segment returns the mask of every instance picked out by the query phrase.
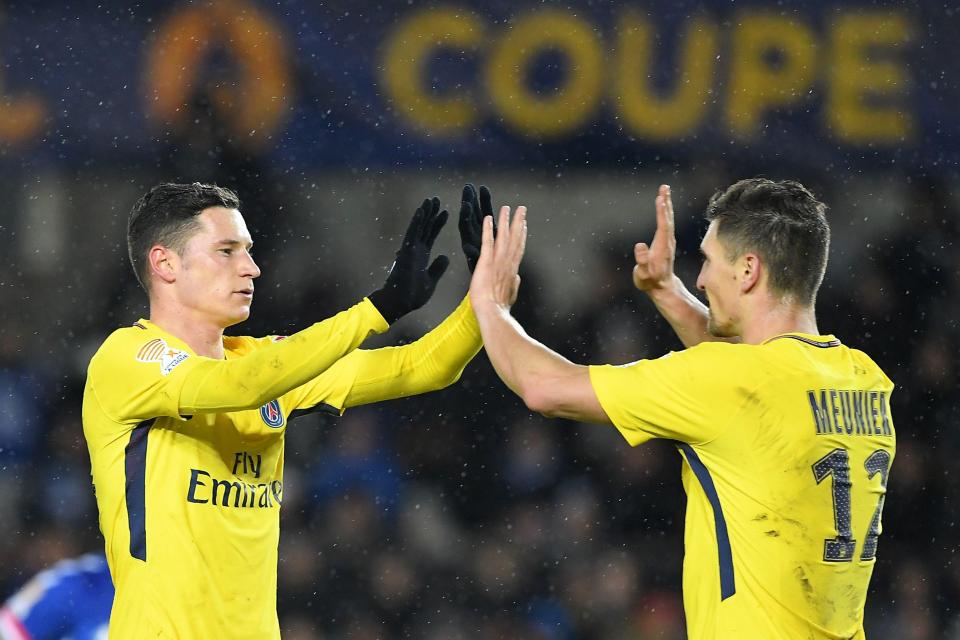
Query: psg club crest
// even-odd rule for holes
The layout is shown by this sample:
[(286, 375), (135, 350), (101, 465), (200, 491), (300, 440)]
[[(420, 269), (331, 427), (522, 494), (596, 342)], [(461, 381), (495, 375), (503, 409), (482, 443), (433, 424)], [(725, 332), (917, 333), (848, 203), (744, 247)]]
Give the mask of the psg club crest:
[(280, 409), (279, 400), (272, 400), (260, 408), (260, 414), (264, 422), (270, 427), (277, 428), (283, 425), (284, 417)]

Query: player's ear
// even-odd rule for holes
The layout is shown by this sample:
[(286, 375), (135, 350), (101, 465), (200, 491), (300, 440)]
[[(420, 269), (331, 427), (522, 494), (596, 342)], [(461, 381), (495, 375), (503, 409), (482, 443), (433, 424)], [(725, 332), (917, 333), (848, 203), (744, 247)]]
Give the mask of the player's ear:
[(175, 252), (168, 248), (161, 245), (154, 245), (148, 253), (148, 261), (151, 273), (165, 283), (173, 283), (176, 279), (176, 273), (179, 258)]
[(761, 261), (757, 255), (752, 253), (745, 253), (738, 261), (738, 277), (740, 281), (740, 287), (741, 293), (746, 294), (752, 291), (758, 285), (760, 278), (763, 266)]

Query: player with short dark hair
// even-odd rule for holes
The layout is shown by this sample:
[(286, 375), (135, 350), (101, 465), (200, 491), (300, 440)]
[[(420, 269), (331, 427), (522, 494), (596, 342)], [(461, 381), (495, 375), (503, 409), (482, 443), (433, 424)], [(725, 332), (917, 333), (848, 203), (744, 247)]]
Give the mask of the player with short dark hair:
[(212, 207), (221, 207), (227, 209), (240, 209), (239, 197), (232, 191), (222, 187), (195, 182), (190, 184), (164, 183), (154, 187), (137, 201), (129, 214), (127, 239), (129, 259), (139, 283), (146, 289), (150, 284), (148, 254), (152, 245), (159, 244), (181, 253), (191, 234), (199, 229), (198, 213)]
[(813, 302), (825, 268), (829, 234), (823, 205), (798, 183), (756, 179), (739, 182), (713, 198), (707, 210), (708, 228), (701, 245), (704, 261), (696, 286), (708, 297), (709, 309), (694, 297), (673, 273), (675, 243), (669, 186), (662, 185), (656, 203), (658, 224), (653, 243), (635, 246), (634, 284), (649, 294), (689, 348), (660, 358), (616, 366), (575, 365), (529, 337), (508, 312), (519, 289), (518, 269), (526, 241), (526, 209), (520, 206), (511, 222), (509, 206), (501, 208), (500, 232), (495, 241), (485, 220), (481, 256), (471, 283), (470, 295), (489, 357), (501, 378), (534, 410), (549, 416), (614, 425), (632, 446), (660, 437), (674, 442), (683, 459), (682, 480), (688, 497), (685, 532), (684, 597), (689, 637), (695, 640), (743, 638), (862, 639), (864, 606), (877, 551), (884, 497), (896, 441), (889, 403), (893, 383), (867, 355), (817, 331)]
[[(90, 362), (83, 404), (83, 421), (108, 561), (117, 590), (110, 623), (110, 637), (279, 638), (276, 599), (279, 510), (283, 495), (284, 436), (288, 420), (305, 413), (323, 411), (338, 415), (349, 407), (426, 392), (452, 384), (482, 345), (468, 299), (426, 336), (406, 346), (367, 350), (357, 348), (369, 334), (386, 331), (389, 325), (427, 302), (449, 262), (443, 255), (430, 262), (432, 246), (447, 217), (436, 198), (424, 200), (411, 221), (384, 285), (349, 309), (286, 338), (224, 337), (224, 329), (248, 318), (259, 269), (250, 254), (252, 241), (233, 193), (217, 186), (160, 184), (143, 197), (131, 211), (128, 238), (132, 264), (150, 297), (150, 317), (111, 333)], [(490, 210), (489, 192), (466, 188), (461, 209), (461, 241), (471, 269), (479, 252), (481, 212)]]
[(798, 304), (808, 306), (813, 304), (826, 269), (830, 236), (830, 232), (825, 215), (825, 205), (817, 200), (803, 185), (794, 181), (774, 181), (762, 178), (740, 180), (725, 190), (716, 192), (709, 201), (704, 217), (709, 222), (717, 221), (718, 236), (726, 250), (728, 261), (734, 261), (750, 250), (762, 256), (769, 273), (769, 285), (772, 293), (780, 294)]

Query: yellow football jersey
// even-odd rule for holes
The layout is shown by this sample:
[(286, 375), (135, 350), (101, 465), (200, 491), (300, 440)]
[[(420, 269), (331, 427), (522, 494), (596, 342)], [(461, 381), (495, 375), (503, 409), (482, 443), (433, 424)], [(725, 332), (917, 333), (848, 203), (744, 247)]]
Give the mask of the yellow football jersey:
[[(279, 638), (276, 593), (279, 510), (283, 495), (283, 437), (289, 413), (302, 408), (341, 407), (351, 379), (314, 375), (358, 346), (370, 332), (386, 330), (387, 324), (369, 301), (365, 301), (282, 342), (269, 338), (224, 337), (225, 361), (197, 356), (186, 344), (145, 319), (111, 334), (91, 360), (84, 396), (83, 420), (107, 556), (116, 590), (109, 631), (112, 638)], [(236, 410), (237, 406), (262, 401), (247, 410)]]
[(627, 365), (590, 367), (591, 381), (605, 412), (632, 446), (656, 437), (674, 440), (682, 456), (682, 480), (687, 496), (684, 572), (684, 599), (689, 637), (693, 640), (775, 640), (863, 639), (864, 602), (875, 561), (886, 484), (895, 451), (895, 436), (889, 404), (893, 383), (866, 354), (843, 345), (832, 336), (785, 334), (756, 345), (709, 342), (653, 360), (643, 360)]

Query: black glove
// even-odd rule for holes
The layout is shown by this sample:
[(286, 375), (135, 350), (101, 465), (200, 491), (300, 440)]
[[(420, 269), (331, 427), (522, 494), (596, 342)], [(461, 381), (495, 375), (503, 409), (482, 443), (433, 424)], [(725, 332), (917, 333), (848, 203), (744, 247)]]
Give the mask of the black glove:
[(494, 236), (496, 236), (496, 219), (493, 215), (490, 193), (486, 186), (480, 185), (479, 196), (473, 184), (466, 184), (463, 190), (459, 221), (459, 228), (462, 247), (470, 272), (474, 271), (480, 255), (482, 239), (482, 222), (484, 217), (489, 216), (493, 217), (494, 223)]
[(440, 201), (435, 197), (424, 201), (414, 214), (383, 287), (370, 294), (369, 298), (390, 325), (404, 315), (423, 306), (431, 297), (439, 280), (449, 265), (448, 256), (440, 255), (427, 267), (434, 242), (449, 216), (447, 210), (439, 211)]

